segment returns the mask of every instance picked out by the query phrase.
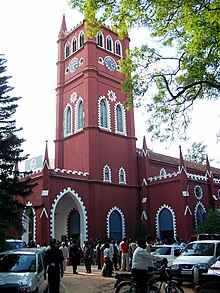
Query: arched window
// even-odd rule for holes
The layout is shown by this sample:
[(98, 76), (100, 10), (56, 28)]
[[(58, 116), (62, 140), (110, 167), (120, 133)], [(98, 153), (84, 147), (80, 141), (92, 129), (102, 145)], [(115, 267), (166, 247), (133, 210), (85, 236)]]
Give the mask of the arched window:
[(76, 120), (77, 118), (76, 125), (76, 130), (81, 129), (84, 127), (84, 104), (82, 100), (80, 100), (76, 106)]
[(115, 44), (115, 51), (118, 56), (122, 56), (122, 49), (120, 41), (117, 40)]
[(73, 124), (71, 123), (72, 117), (71, 116), (72, 112), (70, 106), (69, 106), (65, 109), (64, 118), (64, 135), (67, 135), (71, 133), (72, 129), (71, 125)]
[(108, 109), (106, 101), (103, 98), (100, 102), (100, 126), (106, 128), (108, 128)]
[(72, 41), (72, 51), (73, 53), (77, 51), (77, 41), (75, 36)]
[(162, 177), (165, 178), (166, 178), (166, 171), (163, 167), (162, 169), (161, 167), (160, 174), (161, 179)]
[(67, 43), (65, 45), (65, 58), (67, 58), (70, 54), (70, 45), (71, 44)]
[(111, 182), (111, 170), (109, 166), (107, 164), (103, 169), (103, 181), (106, 182)]
[(205, 221), (207, 214), (206, 216), (206, 212), (200, 203), (197, 207), (196, 214), (196, 226), (199, 227), (197, 226), (201, 224)]
[(126, 184), (126, 177), (125, 170), (121, 167), (119, 170), (119, 184)]
[(84, 33), (82, 32), (80, 32), (79, 37), (79, 49), (83, 47), (84, 45)]
[(116, 130), (120, 132), (124, 132), (123, 125), (123, 115), (121, 105), (118, 104), (116, 107)]
[(119, 103), (118, 102), (115, 106), (115, 132), (119, 134), (126, 135), (126, 127), (125, 114), (125, 110), (123, 106)]
[(97, 36), (97, 45), (101, 47), (103, 47), (103, 35), (100, 31)]
[(106, 40), (106, 46), (107, 50), (112, 52), (112, 40), (111, 36), (108, 36)]

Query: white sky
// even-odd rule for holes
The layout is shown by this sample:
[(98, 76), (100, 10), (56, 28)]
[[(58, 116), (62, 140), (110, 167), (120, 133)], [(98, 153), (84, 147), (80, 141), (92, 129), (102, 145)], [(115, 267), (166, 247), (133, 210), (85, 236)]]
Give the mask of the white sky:
[[(57, 40), (62, 18), (64, 12), (66, 16), (67, 29), (69, 30), (82, 20), (83, 16), (69, 8), (66, 0), (9, 0), (5, 1), (1, 1), (0, 18), (0, 53), (5, 55), (5, 57), (8, 61), (6, 74), (12, 76), (9, 85), (15, 88), (10, 94), (14, 96), (21, 96), (22, 98), (19, 102), (19, 106), (16, 114), (17, 128), (22, 127), (23, 131), (18, 135), (27, 141), (22, 145), (24, 150), (25, 154), (30, 154), (30, 158), (36, 156), (44, 154), (45, 146), (45, 141), (48, 140), (49, 156), (54, 158), (55, 120), (56, 94), (55, 90), (56, 85)], [(156, 152), (177, 157), (179, 156), (179, 144), (182, 148), (183, 156), (192, 143), (201, 141), (208, 146), (208, 152), (209, 158), (220, 160), (220, 144), (216, 144), (216, 134), (220, 128), (220, 101), (208, 101), (196, 103), (193, 114), (193, 122), (188, 132), (191, 139), (189, 142), (185, 143), (177, 141), (171, 145), (169, 143), (151, 142), (150, 135), (145, 132), (145, 116), (141, 114), (141, 110), (135, 111), (136, 123), (136, 137), (138, 138), (137, 147), (142, 146), (143, 135), (146, 136), (148, 147), (152, 149)], [(142, 34), (137, 32), (130, 34), (131, 44), (138, 44), (139, 40), (142, 39)], [(210, 165), (220, 167), (220, 165), (213, 162)]]

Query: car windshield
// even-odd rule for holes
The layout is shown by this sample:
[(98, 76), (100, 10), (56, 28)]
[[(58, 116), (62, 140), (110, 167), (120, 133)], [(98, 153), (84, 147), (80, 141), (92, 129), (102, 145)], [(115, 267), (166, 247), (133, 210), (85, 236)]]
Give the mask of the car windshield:
[(171, 247), (157, 247), (159, 248), (153, 247), (151, 251), (153, 255), (170, 255), (171, 253)]
[(190, 243), (183, 251), (181, 254), (183, 256), (210, 256), (214, 255), (214, 251), (215, 245), (212, 243)]
[(36, 268), (36, 262), (35, 255), (19, 254), (1, 254), (0, 257), (0, 272), (35, 272)]

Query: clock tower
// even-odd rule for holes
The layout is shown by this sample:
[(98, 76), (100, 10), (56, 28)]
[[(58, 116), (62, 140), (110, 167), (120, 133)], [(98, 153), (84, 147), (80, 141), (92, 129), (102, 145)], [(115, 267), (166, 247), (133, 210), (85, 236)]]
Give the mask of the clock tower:
[(125, 51), (129, 46), (129, 38), (127, 37), (123, 40), (119, 39), (117, 34), (112, 31), (108, 26), (103, 26), (97, 37), (89, 38), (85, 31), (84, 22), (82, 22), (69, 32), (66, 29), (65, 16), (63, 16), (61, 28), (59, 35), (58, 46), (58, 60), (57, 64), (58, 70), (57, 93), (56, 124), (55, 159), (55, 167), (61, 169), (82, 171), (89, 173), (89, 180), (106, 181), (119, 184), (120, 180), (124, 183), (131, 185), (137, 185), (136, 159), (136, 142), (134, 126), (134, 117), (133, 110), (127, 111), (124, 105), (127, 96), (121, 91), (121, 84), (124, 79), (124, 75), (120, 71), (118, 63), (118, 59), (125, 57)]

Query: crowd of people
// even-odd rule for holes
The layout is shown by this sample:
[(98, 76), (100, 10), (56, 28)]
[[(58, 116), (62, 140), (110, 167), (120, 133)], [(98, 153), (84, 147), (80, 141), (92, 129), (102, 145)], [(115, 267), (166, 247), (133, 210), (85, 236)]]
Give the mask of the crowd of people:
[[(129, 239), (125, 238), (121, 241), (117, 241), (108, 239), (104, 240), (96, 240), (84, 241), (82, 248), (80, 245), (78, 240), (74, 239), (69, 242), (60, 242), (53, 239), (51, 240), (49, 245), (46, 243), (41, 247), (39, 243), (37, 245), (33, 242), (29, 243), (28, 247), (40, 247), (45, 251), (45, 256), (44, 260), (45, 266), (45, 279), (47, 271), (49, 288), (51, 287), (51, 292), (59, 292), (60, 277), (62, 278), (67, 266), (72, 266), (72, 270), (73, 274), (78, 274), (77, 268), (80, 264), (84, 264), (86, 273), (90, 274), (92, 272), (91, 265), (97, 265), (98, 270), (100, 270), (103, 277), (111, 277), (114, 271), (118, 270), (131, 272), (135, 278), (139, 278), (141, 280), (146, 279), (146, 275), (153, 265), (153, 261), (164, 261), (159, 257), (152, 256), (150, 252), (152, 245), (161, 244), (171, 244), (178, 241), (173, 241), (169, 242), (165, 239), (162, 243), (158, 239), (153, 240), (151, 236), (149, 235), (144, 238), (137, 240)], [(178, 240), (179, 245), (184, 246), (185, 242), (182, 240)]]

